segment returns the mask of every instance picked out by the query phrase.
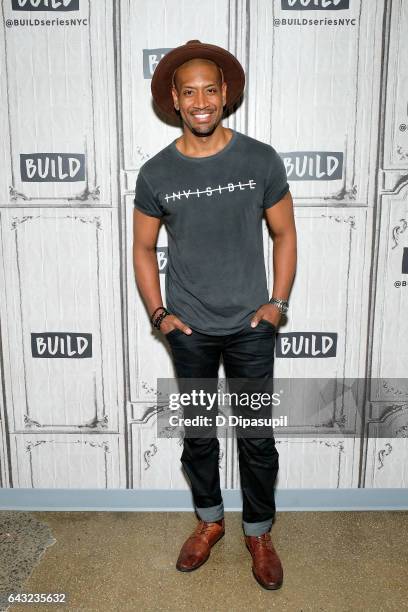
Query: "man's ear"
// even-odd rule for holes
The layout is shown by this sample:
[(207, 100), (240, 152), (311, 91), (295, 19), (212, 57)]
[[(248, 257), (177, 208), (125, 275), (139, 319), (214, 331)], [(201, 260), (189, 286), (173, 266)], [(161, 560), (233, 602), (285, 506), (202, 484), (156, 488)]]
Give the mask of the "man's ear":
[(176, 91), (175, 87), (172, 87), (171, 91), (173, 99), (173, 103), (176, 110), (179, 110), (179, 106), (177, 90)]
[(227, 105), (226, 104), (227, 87), (227, 83), (224, 81), (222, 84), (222, 92), (223, 106)]

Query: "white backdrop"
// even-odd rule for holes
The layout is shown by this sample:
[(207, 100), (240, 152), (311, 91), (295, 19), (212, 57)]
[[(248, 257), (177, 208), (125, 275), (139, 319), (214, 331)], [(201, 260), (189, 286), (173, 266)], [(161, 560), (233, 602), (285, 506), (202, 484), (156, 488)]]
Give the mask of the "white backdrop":
[[(0, 254), (0, 351), (0, 483), (2, 487), (188, 489), (180, 464), (181, 440), (156, 438), (156, 378), (175, 375), (168, 346), (152, 329), (135, 283), (132, 258), (132, 226), (134, 186), (140, 166), (182, 132), (162, 121), (153, 109), (150, 91), (151, 75), (162, 54), (192, 38), (226, 47), (239, 58), (248, 76), (243, 103), (223, 124), (273, 145), (284, 160), (294, 201), (298, 240), (298, 268), (290, 300), (289, 321), (278, 330), (275, 375), (283, 377), (373, 378), (360, 402), (366, 426), (362, 438), (277, 437), (280, 460), (277, 488), (406, 487), (408, 480), (407, 434), (408, 390), (391, 382), (408, 374), (408, 116), (408, 3), (396, 0), (207, 0), (203, 19), (202, 2), (162, 0), (3, 0), (0, 81)], [(235, 440), (221, 440), (220, 464), (223, 488), (239, 488)], [(321, 333), (333, 350), (314, 355), (303, 345), (302, 357), (294, 357), (295, 342), (306, 342)], [(163, 297), (166, 260), (166, 231), (161, 227), (158, 251)], [(273, 244), (264, 223), (265, 261), (271, 288)], [(385, 426), (393, 435), (386, 439), (381, 433)], [(335, 413), (332, 426), (345, 415)], [(376, 384), (379, 377), (391, 384)]]

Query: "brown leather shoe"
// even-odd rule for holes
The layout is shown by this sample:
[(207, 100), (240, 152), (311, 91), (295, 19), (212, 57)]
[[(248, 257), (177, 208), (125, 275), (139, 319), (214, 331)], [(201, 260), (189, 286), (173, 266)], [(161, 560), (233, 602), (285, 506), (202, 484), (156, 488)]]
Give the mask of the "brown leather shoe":
[(271, 590), (280, 588), (283, 581), (283, 569), (278, 555), (272, 543), (270, 533), (268, 532), (258, 536), (249, 536), (245, 535), (245, 539), (246, 545), (252, 556), (253, 561), (252, 570), (254, 576), (260, 585), (265, 588)]
[(182, 547), (175, 567), (180, 571), (186, 572), (195, 570), (208, 560), (212, 546), (224, 535), (225, 531), (224, 518), (216, 522), (205, 522), (200, 520), (196, 528), (186, 541)]

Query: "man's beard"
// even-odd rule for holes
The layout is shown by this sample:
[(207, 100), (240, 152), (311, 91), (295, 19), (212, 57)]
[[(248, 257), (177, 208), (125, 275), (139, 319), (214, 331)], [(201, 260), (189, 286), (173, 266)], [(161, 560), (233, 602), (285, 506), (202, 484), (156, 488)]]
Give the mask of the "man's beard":
[(191, 131), (195, 136), (202, 137), (208, 136), (212, 134), (215, 130), (218, 125), (219, 122), (212, 126), (204, 129), (204, 131), (196, 130), (194, 127), (190, 126)]
[(211, 135), (222, 121), (223, 116), (222, 114), (218, 121), (216, 121), (214, 125), (210, 126), (202, 126), (202, 130), (198, 129), (197, 129), (192, 125), (189, 122), (188, 126), (190, 130), (195, 136), (200, 137), (206, 137)]

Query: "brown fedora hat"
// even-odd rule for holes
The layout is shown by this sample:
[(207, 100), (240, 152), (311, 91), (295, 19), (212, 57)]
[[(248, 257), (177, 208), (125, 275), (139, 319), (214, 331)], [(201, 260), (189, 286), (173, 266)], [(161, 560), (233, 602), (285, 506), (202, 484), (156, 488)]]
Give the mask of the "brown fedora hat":
[(227, 87), (227, 97), (226, 106), (229, 110), (242, 94), (245, 84), (245, 73), (239, 61), (228, 51), (216, 45), (202, 43), (198, 40), (190, 40), (184, 45), (174, 48), (161, 59), (154, 70), (151, 82), (151, 91), (155, 103), (164, 114), (174, 119), (178, 114), (174, 107), (171, 90), (174, 71), (186, 61), (197, 58), (213, 60), (222, 70)]

